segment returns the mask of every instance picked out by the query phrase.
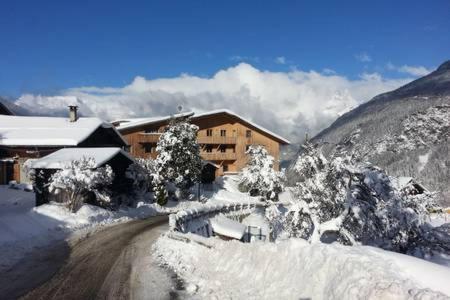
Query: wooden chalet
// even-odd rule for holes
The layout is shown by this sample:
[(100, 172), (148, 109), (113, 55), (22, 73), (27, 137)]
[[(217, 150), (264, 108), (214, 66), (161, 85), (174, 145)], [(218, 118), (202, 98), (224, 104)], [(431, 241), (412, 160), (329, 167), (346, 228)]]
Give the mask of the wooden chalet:
[(76, 109), (73, 105), (70, 109), (70, 118), (43, 117), (33, 117), (0, 115), (0, 184), (6, 184), (12, 180), (19, 182), (26, 182), (28, 181), (24, 167), (24, 162), (31, 158), (34, 159), (41, 158), (60, 149), (77, 147), (81, 148), (92, 147), (116, 147), (124, 149), (128, 147), (127, 143), (116, 129), (110, 124), (96, 118), (78, 118)]
[[(198, 138), (198, 142), (201, 147), (201, 156), (204, 161), (211, 162), (216, 168), (215, 176), (220, 176), (229, 173), (237, 173), (246, 165), (247, 161), (246, 151), (250, 145), (263, 145), (275, 159), (274, 169), (279, 169), (279, 162), (280, 145), (285, 145), (290, 144), (288, 140), (246, 119), (231, 111), (223, 109), (208, 112), (200, 114), (186, 113), (179, 114), (171, 117), (184, 118), (190, 117), (191, 122), (199, 127)], [(119, 120), (112, 122), (131, 146), (130, 152), (134, 157), (151, 158), (156, 158), (157, 154), (156, 149), (157, 142), (161, 134), (170, 121), (171, 116), (156, 118), (128, 119)]]

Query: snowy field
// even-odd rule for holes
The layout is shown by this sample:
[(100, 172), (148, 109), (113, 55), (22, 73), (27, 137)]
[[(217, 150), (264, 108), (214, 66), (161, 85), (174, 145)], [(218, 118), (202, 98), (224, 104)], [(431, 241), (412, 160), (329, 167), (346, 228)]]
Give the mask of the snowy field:
[(450, 294), (450, 268), (442, 266), (413, 257), (365, 246), (356, 246), (352, 247), (335, 244), (328, 245), (320, 243), (310, 244), (300, 239), (292, 239), (276, 243), (258, 243), (246, 244), (235, 241), (225, 241), (194, 236), (194, 240), (198, 240), (203, 244), (210, 244), (211, 248), (193, 242), (187, 243), (164, 236), (157, 241), (154, 250), (159, 259), (172, 268), (186, 281), (186, 288), (193, 298), (208, 299), (298, 299), (302, 298), (323, 299), (446, 299)]

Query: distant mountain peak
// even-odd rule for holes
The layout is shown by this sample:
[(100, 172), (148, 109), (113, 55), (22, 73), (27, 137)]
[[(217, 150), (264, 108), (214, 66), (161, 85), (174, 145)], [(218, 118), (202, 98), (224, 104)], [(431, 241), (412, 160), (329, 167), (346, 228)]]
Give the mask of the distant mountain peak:
[(438, 67), (436, 71), (450, 71), (450, 60), (447, 60), (447, 61), (443, 63)]

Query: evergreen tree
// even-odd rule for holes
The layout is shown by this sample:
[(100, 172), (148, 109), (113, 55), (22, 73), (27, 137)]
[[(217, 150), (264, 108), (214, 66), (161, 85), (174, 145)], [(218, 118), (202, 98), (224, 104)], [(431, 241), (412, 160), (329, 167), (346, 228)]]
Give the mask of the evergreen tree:
[[(303, 147), (303, 151), (295, 165), (295, 171), (299, 173), (297, 185), (295, 189), (295, 199), (281, 220), (288, 235), (304, 238), (310, 241), (322, 241), (326, 242), (335, 241), (348, 245), (361, 244), (371, 245), (398, 252), (409, 253), (416, 251), (427, 251), (435, 246), (423, 242), (427, 240), (435, 240), (434, 245), (443, 248), (450, 239), (450, 235), (445, 236), (440, 233), (432, 234), (429, 227), (425, 222), (430, 210), (436, 207), (434, 193), (413, 194), (405, 190), (399, 190), (395, 184), (396, 179), (385, 174), (383, 170), (370, 165), (353, 165), (347, 157), (332, 157), (328, 162), (317, 147), (307, 142)], [(447, 252), (450, 246), (446, 247)]]
[[(200, 180), (201, 170), (201, 164), (200, 149), (197, 140), (198, 127), (190, 123), (189, 120), (179, 118), (177, 119), (172, 119), (169, 125), (159, 139), (157, 147), (158, 156), (156, 160), (158, 174), (165, 180), (174, 183), (176, 187), (180, 189), (185, 198), (189, 192), (190, 187)], [(165, 193), (160, 193), (161, 196)]]
[(257, 145), (259, 146), (250, 146), (246, 153), (248, 156), (248, 165), (243, 169), (240, 184), (241, 190), (248, 191), (252, 196), (261, 195), (267, 200), (278, 201), (278, 194), (284, 189), (284, 176), (282, 172), (278, 172), (274, 170), (273, 165), (274, 158), (270, 155), (264, 147)]

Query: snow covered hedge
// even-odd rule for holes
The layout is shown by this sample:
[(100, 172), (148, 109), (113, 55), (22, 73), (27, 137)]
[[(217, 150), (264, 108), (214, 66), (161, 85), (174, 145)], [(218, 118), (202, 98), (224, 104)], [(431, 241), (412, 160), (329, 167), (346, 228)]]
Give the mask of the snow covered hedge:
[[(434, 234), (432, 229), (425, 221), (431, 208), (436, 210), (434, 194), (426, 192), (416, 195), (411, 195), (397, 190), (391, 177), (387, 175), (379, 168), (369, 165), (352, 165), (347, 157), (332, 157), (330, 161), (326, 160), (319, 149), (314, 145), (307, 143), (303, 147), (303, 152), (296, 162), (295, 169), (299, 176), (295, 191), (295, 201), (290, 205), (287, 214), (281, 214), (276, 206), (268, 210), (267, 215), (271, 223), (275, 235), (285, 234), (289, 236), (300, 237), (310, 241), (330, 242), (335, 241), (348, 245), (362, 244), (375, 246), (402, 253), (413, 253), (417, 255), (424, 255), (436, 250), (443, 251), (450, 254), (450, 235)], [(424, 242), (434, 240), (434, 243)]]
[(242, 171), (240, 186), (241, 191), (249, 192), (251, 196), (255, 196), (259, 195), (264, 197), (265, 200), (278, 201), (278, 194), (284, 189), (284, 174), (281, 172), (274, 171), (273, 165), (274, 159), (263, 146), (253, 145), (249, 147), (246, 153), (249, 157), (247, 166)]

